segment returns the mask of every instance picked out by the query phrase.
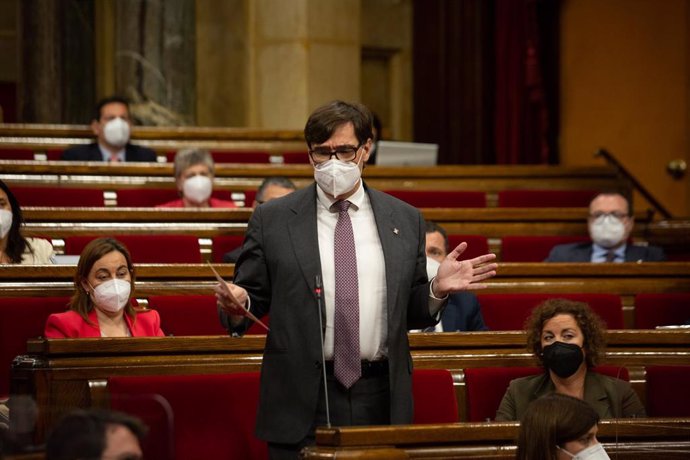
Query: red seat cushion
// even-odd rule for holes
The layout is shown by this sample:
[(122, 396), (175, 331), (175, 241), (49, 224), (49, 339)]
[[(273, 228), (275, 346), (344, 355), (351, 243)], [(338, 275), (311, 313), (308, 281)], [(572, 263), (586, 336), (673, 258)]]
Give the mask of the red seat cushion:
[(158, 311), (161, 318), (161, 329), (174, 336), (227, 335), (227, 331), (221, 326), (218, 316), (215, 295), (181, 295), (177, 296), (148, 296), (149, 307)]
[(298, 151), (284, 152), (282, 156), (284, 164), (310, 164), (308, 152), (306, 151)]
[(501, 261), (506, 262), (541, 262), (545, 260), (554, 246), (562, 244), (584, 242), (590, 241), (589, 236), (506, 236), (501, 239)]
[(75, 207), (101, 207), (105, 206), (103, 191), (98, 189), (80, 188), (44, 187), (31, 187), (17, 186), (10, 189), (17, 199), (22, 207), (31, 206)]
[(222, 236), (217, 236), (212, 239), (213, 257), (213, 261), (217, 263), (221, 263), (224, 254), (242, 246), (244, 238), (242, 235), (224, 235)]
[(478, 294), (482, 312), (487, 327), (492, 330), (522, 330), (526, 319), (528, 318), (535, 306), (550, 298), (563, 298), (588, 303), (592, 310), (598, 314), (606, 324), (608, 329), (620, 329), (624, 327), (622, 303), (620, 296), (613, 294), (582, 294), (541, 293), (537, 294)]
[[(129, 249), (133, 263), (201, 263), (201, 256), (198, 238), (192, 235), (112, 235)], [(80, 255), (86, 244), (99, 236), (70, 236), (65, 239), (65, 255)]]
[(473, 208), (486, 207), (486, 196), (484, 192), (469, 191), (445, 190), (386, 190), (387, 193), (413, 206), (421, 208)]
[[(117, 191), (117, 205), (120, 207), (154, 207), (180, 198), (179, 193), (177, 189), (171, 188), (154, 189), (144, 188), (139, 188), (135, 189), (123, 189)], [(231, 201), (231, 193), (221, 190), (214, 190), (212, 197), (223, 200)]]
[(473, 422), (485, 421), (494, 419), (498, 408), (511, 380), (530, 375), (541, 373), (543, 369), (536, 367), (487, 367), (485, 368), (468, 368), (464, 370), (467, 399), (467, 405), (468, 421)]
[(590, 202), (599, 192), (595, 190), (506, 190), (498, 192), (498, 207), (588, 207)]
[(454, 423), (458, 421), (458, 409), (452, 375), (447, 369), (414, 369), (412, 376), (414, 407), (414, 416), (413, 423), (420, 424)]
[(259, 372), (244, 373), (209, 375), (123, 376), (109, 378), (108, 385), (112, 408), (140, 417), (148, 426), (150, 431), (143, 444), (144, 459), (266, 459), (268, 455), (266, 444), (253, 436), (259, 395)]
[(43, 297), (39, 298), (19, 297), (0, 297), (0, 347), (0, 400), (9, 394), (11, 362), (18, 355), (26, 353), (26, 343), (28, 339), (39, 337), (43, 335), (45, 323), (49, 315), (67, 310), (69, 297)]
[[(212, 150), (210, 153), (215, 163), (270, 163), (271, 153), (263, 151), (218, 150)], [(174, 162), (176, 152), (174, 151), (164, 153), (167, 162)]]
[(448, 235), (449, 251), (452, 251), (456, 246), (462, 242), (467, 242), (467, 249), (461, 254), (460, 259), (463, 260), (471, 259), (489, 253), (489, 245), (486, 237), (482, 235), (461, 235), (452, 234)]
[(658, 326), (673, 325), (690, 324), (690, 293), (649, 293), (645, 294), (637, 294), (635, 298), (635, 327), (639, 329), (652, 329)]
[(650, 366), (646, 368), (646, 396), (647, 414), (651, 417), (690, 417), (690, 366)]

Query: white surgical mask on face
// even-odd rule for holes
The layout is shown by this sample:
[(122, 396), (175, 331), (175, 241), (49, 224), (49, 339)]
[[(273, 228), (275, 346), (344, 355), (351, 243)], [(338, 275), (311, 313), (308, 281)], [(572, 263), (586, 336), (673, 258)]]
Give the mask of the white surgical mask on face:
[(128, 303), (131, 291), (131, 282), (121, 279), (111, 279), (93, 288), (93, 301), (99, 308), (108, 312), (115, 313), (123, 309)]
[(125, 146), (129, 140), (130, 134), (130, 125), (123, 119), (118, 117), (107, 122), (104, 127), (104, 136), (106, 141), (111, 145), (119, 148)]
[(427, 256), (426, 261), (426, 267), (428, 279), (430, 280), (437, 275), (437, 272), (440, 266), (439, 262)]
[(352, 190), (361, 177), (361, 172), (359, 166), (362, 156), (357, 163), (348, 162), (344, 162), (337, 159), (332, 159), (314, 166), (314, 176), (315, 180), (322, 190), (336, 198)]
[(7, 235), (12, 225), (13, 220), (13, 216), (12, 212), (4, 209), (0, 210), (0, 238), (5, 238)]
[(212, 182), (209, 177), (201, 175), (196, 175), (185, 180), (183, 184), (183, 195), (190, 201), (197, 204), (201, 204), (207, 201), (211, 195), (212, 191)]
[(611, 248), (621, 243), (623, 240), (625, 232), (625, 226), (621, 219), (611, 215), (602, 215), (590, 223), (589, 229), (592, 240), (598, 245), (605, 248)]
[(597, 443), (581, 451), (574, 455), (559, 446), (557, 446), (559, 449), (568, 455), (574, 460), (610, 460), (610, 458), (607, 454), (603, 447), (601, 443)]

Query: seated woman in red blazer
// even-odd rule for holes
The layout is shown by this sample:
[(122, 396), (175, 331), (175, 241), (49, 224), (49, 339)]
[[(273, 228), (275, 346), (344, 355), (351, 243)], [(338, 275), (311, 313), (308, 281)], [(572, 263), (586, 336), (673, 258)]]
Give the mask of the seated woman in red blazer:
[(164, 336), (160, 326), (160, 317), (155, 310), (136, 311), (130, 302), (134, 284), (134, 273), (130, 255), (125, 246), (117, 240), (110, 238), (99, 238), (90, 242), (81, 253), (74, 281), (75, 291), (70, 302), (70, 310), (63, 313), (51, 314), (46, 322), (44, 334), (47, 338), (123, 337)]

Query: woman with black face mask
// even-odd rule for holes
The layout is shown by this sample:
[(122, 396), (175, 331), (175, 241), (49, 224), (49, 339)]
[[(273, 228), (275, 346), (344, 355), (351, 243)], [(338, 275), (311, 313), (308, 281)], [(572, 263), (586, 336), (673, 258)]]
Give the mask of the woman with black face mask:
[(544, 369), (545, 373), (512, 380), (496, 414), (496, 421), (521, 420), (529, 403), (541, 396), (555, 392), (572, 396), (586, 401), (594, 408), (600, 418), (646, 417), (645, 408), (628, 382), (596, 373), (591, 369), (597, 364), (604, 353), (605, 339), (605, 328), (602, 321), (585, 303), (562, 299), (549, 299), (535, 308), (527, 322), (527, 343)]

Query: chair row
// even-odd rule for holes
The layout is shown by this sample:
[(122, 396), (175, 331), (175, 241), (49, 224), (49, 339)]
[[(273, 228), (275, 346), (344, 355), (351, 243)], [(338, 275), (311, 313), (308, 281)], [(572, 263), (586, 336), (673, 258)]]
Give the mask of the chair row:
[[(478, 208), (487, 207), (487, 202), (496, 200), (493, 206), (510, 208), (521, 207), (543, 208), (576, 207), (586, 208), (591, 200), (598, 192), (594, 190), (502, 190), (497, 192), (495, 198), (487, 199), (487, 193), (482, 191), (442, 190), (412, 190), (390, 189), (386, 192), (414, 206), (421, 208)], [(12, 185), (12, 190), (22, 206), (89, 206), (152, 207), (179, 198), (178, 192), (174, 187), (156, 188), (116, 188), (110, 187), (98, 188)], [(240, 205), (245, 204), (251, 206), (256, 192), (253, 188), (242, 191), (216, 190), (214, 196), (221, 199), (234, 200)]]

